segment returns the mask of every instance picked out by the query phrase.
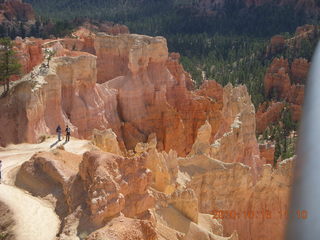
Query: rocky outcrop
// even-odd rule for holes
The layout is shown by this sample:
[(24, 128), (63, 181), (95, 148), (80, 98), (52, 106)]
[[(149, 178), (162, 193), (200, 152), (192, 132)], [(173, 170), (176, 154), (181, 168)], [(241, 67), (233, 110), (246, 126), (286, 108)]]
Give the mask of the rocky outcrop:
[(145, 167), (147, 152), (135, 157), (128, 158), (112, 154), (95, 151), (86, 152), (83, 157), (60, 150), (56, 149), (49, 152), (41, 152), (36, 154), (28, 161), (23, 164), (17, 175), (16, 185), (27, 190), (36, 196), (44, 197), (54, 205), (59, 216), (63, 219), (60, 233), (58, 237), (59, 240), (76, 240), (83, 233), (89, 234), (88, 239), (106, 238), (117, 235), (117, 239), (161, 239), (166, 240), (179, 239), (192, 239), (196, 236), (200, 239), (238, 240), (237, 233), (233, 232), (230, 237), (223, 237), (223, 228), (220, 221), (213, 219), (212, 215), (199, 213), (199, 205), (198, 198), (194, 190), (185, 185), (190, 179), (180, 176), (176, 181), (177, 187), (172, 194), (159, 192), (150, 187), (152, 182), (152, 172)]
[(220, 128), (216, 136), (216, 141), (211, 145), (210, 156), (224, 162), (240, 162), (252, 167), (253, 171), (257, 172), (264, 162), (260, 159), (258, 145), (255, 133), (256, 132), (255, 115), (255, 110), (245, 86), (240, 86), (233, 88), (231, 83), (224, 88), (223, 101), (223, 107), (222, 114), (224, 122), (220, 126)]
[(15, 184), (21, 188), (25, 189), (34, 194), (42, 197), (53, 196), (47, 198), (51, 199), (51, 201), (55, 203), (56, 211), (58, 215), (64, 217), (71, 211), (72, 211), (84, 200), (82, 194), (82, 187), (77, 183), (76, 178), (81, 160), (81, 156), (63, 151), (58, 149), (51, 152), (41, 152), (36, 154), (28, 161), (23, 164), (18, 172)]
[(17, 54), (17, 57), (19, 62), (23, 68), (22, 71), (23, 74), (26, 74), (32, 71), (34, 67), (38, 65), (43, 62), (44, 58), (44, 55), (42, 51), (42, 45), (44, 42), (43, 40), (39, 39), (30, 38), (23, 40), (21, 38), (17, 38), (14, 42), (15, 47), (14, 50)]
[(35, 21), (35, 14), (33, 10), (31, 5), (27, 3), (24, 3), (20, 0), (7, 0), (0, 4), (0, 23), (7, 22), (12, 22), (14, 21), (34, 23)]
[(309, 70), (310, 64), (306, 59), (298, 58), (300, 59), (294, 59), (291, 64), (288, 63), (288, 59), (280, 58), (275, 58), (270, 65), (264, 78), (264, 87), (266, 96), (271, 99), (271, 102), (266, 102), (260, 105), (256, 114), (257, 124), (257, 132), (262, 133), (271, 124), (278, 121), (281, 117), (281, 113), (287, 101), (291, 110), (293, 121), (299, 121), (301, 117), (304, 94), (304, 83), (306, 82), (307, 76)]
[(49, 68), (43, 66), (39, 66), (32, 72), (19, 81), (15, 82), (8, 95), (0, 100), (3, 113), (0, 118), (0, 122), (8, 127), (1, 129), (0, 144), (24, 142), (36, 142), (40, 135), (54, 133), (56, 127), (59, 122), (63, 129), (68, 123), (72, 130), (72, 135), (90, 138), (93, 130), (98, 126), (103, 129), (109, 129), (112, 121), (113, 130), (118, 128), (120, 123), (118, 118), (116, 96), (114, 90), (107, 89), (102, 86), (96, 86), (96, 57), (89, 54), (82, 53), (75, 57), (63, 57), (52, 60)]
[(239, 163), (225, 163), (213, 159), (205, 155), (199, 155), (179, 160), (180, 170), (191, 178), (189, 185), (195, 192), (198, 199), (200, 212), (213, 214), (215, 218), (222, 219), (225, 233), (230, 234), (236, 229), (239, 235), (239, 239), (282, 239), (284, 232), (286, 220), (285, 216), (287, 209), (289, 191), (291, 186), (292, 166), (292, 160), (288, 160), (281, 162), (277, 169), (272, 169), (271, 165), (263, 165), (262, 172), (260, 179), (256, 180), (249, 167)]
[(171, 149), (168, 154), (164, 151), (160, 152), (156, 149), (157, 142), (155, 134), (151, 134), (148, 139), (148, 143), (139, 143), (135, 148), (135, 152), (138, 154), (142, 154), (147, 153), (145, 166), (152, 171), (152, 187), (161, 192), (168, 194), (170, 194), (175, 191), (176, 187), (176, 181), (178, 172), (178, 168), (177, 153)]
[(260, 156), (260, 157), (265, 159), (266, 164), (274, 165), (274, 161), (275, 145), (272, 143), (270, 142), (266, 142), (268, 143), (259, 144)]
[(297, 58), (299, 59), (294, 59), (291, 65), (291, 81), (296, 84), (305, 84), (306, 82), (310, 66), (310, 64), (307, 60), (302, 58)]
[(270, 103), (265, 102), (259, 106), (256, 114), (257, 132), (258, 133), (262, 134), (267, 128), (269, 126), (274, 123), (275, 123), (281, 118), (281, 114), (285, 105), (283, 102), (268, 102)]
[(113, 129), (109, 129), (101, 131), (94, 129), (93, 132), (93, 138), (92, 140), (93, 144), (100, 148), (102, 150), (106, 152), (109, 152), (118, 155), (123, 155), (123, 154), (120, 148), (119, 144), (117, 140), (117, 135), (111, 130)]
[(276, 35), (272, 37), (266, 51), (266, 56), (271, 56), (276, 54), (282, 51), (286, 48), (286, 44), (285, 39), (282, 35)]
[(268, 96), (273, 97), (276, 99), (285, 99), (287, 98), (290, 91), (291, 83), (289, 75), (289, 67), (288, 60), (282, 57), (280, 58), (275, 58), (272, 63), (268, 69), (266, 74), (264, 80), (265, 95)]
[(119, 114), (123, 123), (122, 132), (127, 149), (132, 149), (140, 142), (145, 142), (151, 133), (155, 133), (157, 137), (158, 143), (157, 147), (160, 151), (164, 150), (167, 152), (173, 149), (180, 155), (184, 155), (189, 152), (195, 138), (195, 131), (207, 120), (215, 126), (217, 125), (219, 120), (216, 115), (218, 106), (206, 97), (193, 94), (187, 88), (188, 76), (181, 67), (178, 67), (176, 60), (168, 59), (168, 52), (165, 38), (159, 37), (154, 38), (136, 35), (127, 35), (111, 36), (99, 34), (95, 42), (95, 46), (98, 58), (97, 66), (98, 70), (98, 82), (104, 82), (109, 88), (118, 90), (118, 104)]
[(79, 168), (80, 168), (79, 174), (84, 184), (84, 188), (87, 193), (87, 197), (86, 201), (91, 213), (91, 219), (96, 225), (101, 226), (109, 219), (116, 216), (122, 212), (128, 217), (132, 217), (142, 215), (150, 208), (154, 207), (154, 197), (148, 192), (148, 188), (151, 183), (151, 171), (145, 168), (144, 165), (145, 160), (144, 157), (126, 158), (108, 153), (94, 152), (86, 152), (84, 156)]
[[(123, 35), (112, 36), (104, 34), (92, 35), (87, 31), (77, 31), (75, 39), (60, 39), (35, 43), (36, 54), (21, 54), (25, 60), (28, 72), (42, 57), (40, 47), (53, 50), (56, 56), (50, 63), (48, 68), (47, 59), (44, 65), (38, 66), (28, 75), (13, 84), (10, 94), (4, 98), (0, 99), (3, 112), (8, 113), (0, 117), (0, 122), (5, 122), (11, 118), (10, 111), (5, 108), (19, 104), (20, 111), (14, 114), (20, 117), (13, 121), (20, 121), (18, 129), (13, 129), (14, 122), (10, 121), (8, 128), (1, 131), (19, 131), (16, 136), (1, 134), (0, 145), (25, 141), (34, 143), (41, 135), (54, 133), (56, 125), (60, 123), (64, 128), (68, 123), (72, 129), (72, 135), (84, 138), (91, 137), (93, 129), (104, 130), (111, 128), (116, 135), (122, 151), (134, 149), (138, 142), (146, 142), (149, 135), (155, 132), (157, 139), (157, 150), (169, 152), (172, 148), (181, 156), (188, 154), (196, 138), (196, 134), (199, 127), (208, 121), (212, 127), (211, 139), (219, 138), (225, 133), (220, 128), (223, 116), (222, 110), (223, 104), (223, 88), (214, 81), (206, 81), (198, 91), (190, 91), (193, 85), (190, 75), (186, 73), (178, 62), (179, 54), (168, 54), (166, 40), (160, 36), (155, 38), (138, 35)], [(29, 49), (25, 46), (27, 41), (20, 41), (19, 49)], [(86, 36), (94, 42), (93, 46), (86, 45)], [(227, 124), (231, 125), (233, 121), (224, 119), (227, 132)], [(90, 51), (96, 53), (98, 58), (88, 53)], [(33, 110), (37, 114), (30, 114)], [(100, 84), (96, 84), (97, 78)]]
[(134, 219), (123, 217), (113, 218), (106, 226), (90, 234), (86, 239), (87, 240), (109, 239), (126, 240), (137, 240), (135, 239), (144, 240), (157, 240), (157, 234), (154, 226), (152, 222), (144, 220)]

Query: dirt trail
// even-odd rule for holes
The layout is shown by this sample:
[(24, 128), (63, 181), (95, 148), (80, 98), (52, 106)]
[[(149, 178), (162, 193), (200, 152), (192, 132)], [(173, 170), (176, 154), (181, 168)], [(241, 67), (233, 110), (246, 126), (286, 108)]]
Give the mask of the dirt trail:
[[(20, 166), (26, 161), (35, 153), (39, 151), (47, 151), (63, 143), (63, 142), (57, 143), (55, 138), (51, 138), (40, 144), (27, 144), (11, 145), (5, 148), (0, 148), (0, 158), (3, 162), (2, 173), (2, 182), (0, 185), (0, 200), (8, 206), (13, 213), (16, 224), (14, 231), (17, 238), (17, 240), (54, 240), (59, 230), (60, 225), (60, 221), (53, 208), (48, 202), (42, 199), (31, 196), (28, 192), (19, 189), (13, 185), (15, 181), (16, 174)], [(64, 145), (65, 149), (70, 152), (81, 154), (86, 151), (91, 149), (92, 147), (89, 141), (73, 139)]]

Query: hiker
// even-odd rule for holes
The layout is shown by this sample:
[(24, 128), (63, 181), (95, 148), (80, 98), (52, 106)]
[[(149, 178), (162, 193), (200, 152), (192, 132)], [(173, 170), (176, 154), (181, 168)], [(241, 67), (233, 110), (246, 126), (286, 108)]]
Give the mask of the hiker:
[(1, 182), (1, 172), (2, 164), (2, 160), (0, 160), (0, 184)]
[(71, 130), (67, 124), (66, 129), (66, 142), (70, 141)]
[(56, 130), (58, 137), (58, 141), (61, 141), (61, 134), (62, 130), (59, 124)]

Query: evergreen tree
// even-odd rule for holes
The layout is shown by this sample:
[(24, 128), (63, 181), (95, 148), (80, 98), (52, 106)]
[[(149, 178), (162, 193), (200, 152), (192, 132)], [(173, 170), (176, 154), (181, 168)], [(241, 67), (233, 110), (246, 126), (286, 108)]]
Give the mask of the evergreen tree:
[(20, 37), (25, 38), (26, 36), (26, 31), (23, 23), (21, 22), (19, 27)]
[(1, 38), (0, 41), (0, 79), (4, 86), (4, 94), (6, 94), (9, 90), (9, 84), (10, 78), (12, 75), (16, 75), (20, 73), (20, 70), (21, 66), (18, 62), (16, 56), (15, 58), (15, 53), (13, 50), (13, 46), (11, 40), (8, 38)]

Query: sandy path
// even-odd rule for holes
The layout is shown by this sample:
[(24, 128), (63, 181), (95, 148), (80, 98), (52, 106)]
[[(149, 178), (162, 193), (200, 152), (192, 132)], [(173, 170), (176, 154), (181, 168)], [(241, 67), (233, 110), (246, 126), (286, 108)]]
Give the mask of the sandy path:
[[(19, 189), (13, 186), (18, 169), (25, 161), (29, 160), (32, 155), (39, 151), (49, 151), (54, 143), (56, 143), (55, 138), (51, 138), (44, 142), (39, 144), (27, 144), (11, 145), (6, 148), (0, 148), (0, 159), (3, 161), (2, 174), (3, 179), (0, 185), (0, 201), (2, 201), (10, 208), (14, 215), (14, 218), (17, 223), (14, 230), (18, 240), (53, 240), (58, 232), (60, 225), (60, 221), (53, 208), (49, 203), (39, 198), (33, 197), (27, 192)], [(66, 150), (73, 153), (80, 154), (92, 148), (89, 142), (85, 140), (80, 140), (72, 139), (70, 142), (64, 145)], [(63, 142), (59, 142), (61, 145)]]
[(55, 239), (56, 233), (58, 232), (60, 224), (60, 220), (52, 208), (48, 203), (46, 206), (45, 202), (26, 193), (21, 190), (9, 185), (1, 184), (0, 187), (0, 197), (1, 201), (5, 203), (13, 212), (15, 220), (17, 224), (14, 231), (18, 240), (51, 240)]

